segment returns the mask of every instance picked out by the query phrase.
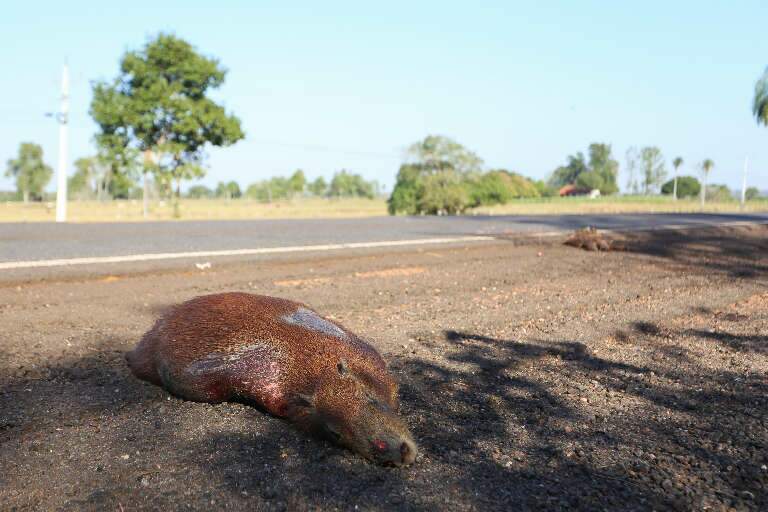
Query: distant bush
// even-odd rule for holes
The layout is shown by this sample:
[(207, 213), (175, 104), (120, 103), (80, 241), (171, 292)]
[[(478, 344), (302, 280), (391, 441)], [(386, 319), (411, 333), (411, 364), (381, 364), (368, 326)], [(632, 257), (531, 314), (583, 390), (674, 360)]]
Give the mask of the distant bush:
[(748, 187), (745, 192), (745, 196), (746, 200), (753, 200), (757, 199), (761, 197), (761, 193), (757, 187)]
[(250, 198), (263, 202), (269, 202), (286, 199), (291, 196), (291, 189), (289, 179), (284, 177), (274, 177), (250, 185), (246, 190), (245, 195)]
[(599, 190), (607, 188), (603, 177), (598, 173), (594, 171), (589, 171), (583, 173), (578, 176), (575, 185), (580, 188), (591, 190), (595, 189)]
[(558, 196), (558, 189), (555, 188), (549, 185), (546, 181), (542, 180), (538, 180), (533, 183), (541, 198), (542, 197), (554, 197)]
[(486, 173), (477, 179), (467, 183), (470, 205), (474, 207), (482, 205), (486, 205), (505, 204), (513, 198), (513, 192), (501, 173)]
[(486, 173), (475, 179), (466, 181), (471, 207), (504, 204), (515, 198), (532, 198), (542, 196), (534, 182), (518, 174), (503, 170), (495, 170)]
[(235, 199), (241, 197), (242, 193), (240, 187), (238, 183), (234, 181), (228, 182), (219, 182), (215, 191), (216, 197), (228, 199)]
[(367, 181), (360, 175), (343, 170), (335, 173), (328, 187), (328, 196), (333, 197), (360, 197), (373, 199), (377, 194), (378, 190), (378, 184), (373, 181)]
[(418, 164), (402, 164), (398, 172), (394, 188), (388, 200), (388, 210), (390, 214), (403, 213), (409, 215), (414, 215), (419, 213), (417, 204), (421, 195), (423, 194), (423, 186), (422, 179), (423, 167)]
[(530, 198), (542, 196), (541, 190), (548, 191), (546, 185), (541, 186), (518, 174), (504, 170), (494, 170), (483, 174), (471, 173), (463, 174), (456, 172), (449, 164), (443, 164), (439, 168), (429, 167), (419, 164), (405, 164), (400, 167), (393, 191), (388, 201), (388, 209), (391, 214), (403, 213), (411, 215), (418, 214), (454, 214), (463, 212), (468, 208), (506, 203), (517, 198)]
[(328, 189), (328, 185), (324, 178), (321, 176), (309, 183), (307, 187), (309, 192), (313, 195), (318, 197), (322, 197), (326, 195)]
[[(677, 186), (677, 197), (695, 197), (699, 195), (701, 190), (701, 184), (697, 178), (690, 176), (679, 176)], [(665, 195), (672, 195), (674, 188), (674, 180), (670, 180), (662, 185), (661, 193)]]
[(22, 193), (15, 191), (0, 191), (0, 201), (22, 201)]
[[(388, 209), (391, 214), (403, 213), (408, 215), (423, 214), (454, 214), (463, 212), (469, 206), (472, 187), (464, 178), (449, 165), (442, 165), (436, 168), (418, 164), (403, 164), (398, 173), (394, 189), (388, 201)], [(492, 194), (488, 189), (495, 185), (486, 181), (485, 193)], [(481, 193), (475, 190), (476, 194)]]
[(735, 199), (730, 189), (725, 185), (718, 185), (709, 185), (707, 188), (707, 195), (706, 197), (708, 201), (720, 202), (724, 202), (731, 201)]
[(212, 198), (214, 195), (214, 191), (208, 187), (203, 185), (196, 185), (189, 188), (187, 192), (187, 197), (197, 199), (208, 198)]
[(432, 215), (441, 214), (453, 215), (464, 212), (469, 204), (469, 198), (468, 187), (459, 178), (458, 174), (452, 171), (444, 171), (425, 176), (422, 182), (421, 193), (417, 201), (417, 212)]

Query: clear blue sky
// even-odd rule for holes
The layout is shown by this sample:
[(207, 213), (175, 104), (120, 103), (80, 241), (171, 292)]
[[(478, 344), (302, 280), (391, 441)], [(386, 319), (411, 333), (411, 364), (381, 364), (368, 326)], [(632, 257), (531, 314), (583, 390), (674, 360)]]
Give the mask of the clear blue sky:
[[(41, 142), (50, 165), (56, 166), (57, 125), (42, 114), (57, 108), (60, 67), (66, 57), (72, 73), (71, 159), (92, 154), (94, 126), (87, 114), (91, 80), (113, 78), (122, 52), (141, 47), (150, 36), (165, 30), (187, 39), (204, 53), (218, 57), (229, 70), (227, 82), (216, 95), (241, 118), (248, 137), (232, 148), (211, 150), (206, 184), (236, 178), (242, 185), (301, 167), (311, 178), (347, 168), (391, 186), (405, 147), (429, 133), (449, 135), (478, 153), (489, 167), (504, 167), (535, 178), (545, 177), (567, 157), (594, 141), (610, 142), (623, 168), (628, 146), (659, 145), (668, 161), (680, 154), (685, 160), (683, 173), (697, 173), (696, 164), (708, 156), (717, 163), (710, 180), (739, 187), (743, 157), (750, 156), (751, 183), (768, 190), (768, 129), (757, 126), (750, 112), (754, 83), (768, 64), (768, 1), (519, 2), (290, 2), (218, 1), (157, 1), (124, 3), (71, 1), (13, 2), (3, 8), (0, 96), (0, 162), (12, 157), (21, 141)], [(0, 177), (0, 189), (12, 189), (11, 181)]]

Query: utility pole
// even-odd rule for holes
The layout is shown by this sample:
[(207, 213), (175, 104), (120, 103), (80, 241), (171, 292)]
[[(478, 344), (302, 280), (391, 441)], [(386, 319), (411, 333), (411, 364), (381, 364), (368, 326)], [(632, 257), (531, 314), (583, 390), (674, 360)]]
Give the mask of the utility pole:
[(743, 177), (741, 195), (741, 209), (743, 210), (745, 207), (746, 197), (747, 179), (748, 157), (745, 157), (744, 164)]
[(64, 64), (62, 73), (60, 110), (56, 116), (59, 126), (59, 147), (57, 175), (56, 216), (56, 222), (66, 222), (67, 212), (67, 171), (68, 149), (68, 121), (69, 99), (69, 86), (68, 65)]

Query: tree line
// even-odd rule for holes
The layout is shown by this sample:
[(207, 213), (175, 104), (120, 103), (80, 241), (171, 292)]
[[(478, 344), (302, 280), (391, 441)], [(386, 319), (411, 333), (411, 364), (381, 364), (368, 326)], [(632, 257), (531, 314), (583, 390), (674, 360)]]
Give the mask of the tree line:
[[(217, 59), (202, 54), (187, 41), (163, 32), (137, 50), (127, 51), (119, 60), (119, 71), (113, 79), (95, 82), (89, 112), (99, 129), (94, 137), (96, 154), (75, 161), (76, 171), (68, 181), (72, 198), (144, 198), (145, 213), (149, 196), (180, 198), (183, 181), (204, 177), (209, 146), (231, 146), (246, 136), (239, 119), (209, 95), (224, 84), (227, 72)], [(567, 156), (566, 163), (556, 168), (547, 180), (532, 180), (508, 169), (485, 169), (482, 158), (450, 138), (431, 135), (409, 147), (407, 160), (401, 165), (388, 204), (389, 212), (414, 214), (459, 213), (473, 207), (504, 203), (514, 199), (557, 195), (566, 186), (610, 195), (618, 192), (619, 163), (614, 157), (609, 143), (592, 143), (586, 151)], [(275, 177), (250, 184), (244, 192), (236, 182), (220, 183), (214, 190), (199, 184), (189, 189), (189, 197), (249, 197), (267, 202), (306, 194), (321, 197), (373, 197), (379, 192), (377, 183), (364, 180), (360, 175), (341, 170), (327, 182), (321, 177), (309, 183), (301, 170), (288, 177)], [(677, 176), (684, 159), (677, 157), (672, 160), (674, 174), (671, 181), (661, 149), (651, 146), (626, 152), (626, 191), (636, 194), (671, 194), (674, 198), (693, 194), (697, 187), (702, 199), (725, 194), (726, 186), (708, 184), (708, 176), (715, 163), (709, 158), (700, 163), (702, 182), (691, 176)], [(25, 201), (42, 199), (53, 170), (44, 162), (42, 147), (29, 141), (20, 144), (17, 157), (7, 161), (6, 176), (14, 178), (18, 197)], [(752, 111), (758, 123), (768, 125), (768, 68), (756, 84)], [(752, 188), (747, 195), (753, 196), (758, 192)]]
[(367, 181), (361, 175), (342, 170), (335, 173), (328, 183), (322, 175), (311, 181), (307, 180), (302, 170), (297, 170), (289, 177), (277, 176), (251, 184), (243, 192), (237, 181), (219, 182), (215, 190), (203, 185), (192, 186), (187, 193), (187, 197), (199, 199), (204, 198), (217, 198), (234, 199), (244, 197), (264, 202), (269, 202), (303, 197), (338, 198), (358, 197), (372, 199), (380, 194), (379, 184), (375, 181)]

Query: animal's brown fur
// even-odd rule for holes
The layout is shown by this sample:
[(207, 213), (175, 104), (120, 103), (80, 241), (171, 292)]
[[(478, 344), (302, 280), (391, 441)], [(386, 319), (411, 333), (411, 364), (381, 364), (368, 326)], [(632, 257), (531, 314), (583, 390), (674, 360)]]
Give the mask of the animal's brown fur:
[(137, 377), (162, 386), (178, 396), (195, 401), (214, 402), (242, 400), (254, 403), (276, 416), (285, 418), (308, 430), (317, 431), (373, 460), (400, 465), (414, 462), (416, 447), (406, 426), (398, 416), (397, 384), (388, 372), (384, 361), (373, 347), (340, 325), (320, 316), (305, 305), (283, 299), (243, 293), (224, 293), (198, 297), (173, 308), (158, 320), (127, 358), (130, 367)]
[(623, 250), (623, 246), (614, 240), (606, 239), (598, 230), (593, 227), (587, 227), (587, 228), (576, 230), (563, 244), (590, 251), (612, 251)]

